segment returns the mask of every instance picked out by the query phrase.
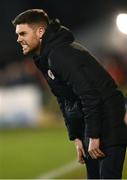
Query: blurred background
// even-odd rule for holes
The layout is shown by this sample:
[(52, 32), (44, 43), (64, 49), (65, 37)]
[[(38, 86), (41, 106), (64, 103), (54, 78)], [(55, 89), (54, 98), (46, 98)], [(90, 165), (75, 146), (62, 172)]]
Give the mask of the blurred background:
[[(74, 33), (76, 40), (82, 44), (96, 56), (98, 60), (111, 75), (116, 82), (126, 98), (127, 92), (127, 36), (126, 32), (122, 33), (118, 28), (116, 21), (118, 15), (122, 13), (127, 13), (127, 2), (124, 0), (117, 1), (113, 0), (106, 0), (108, 1), (98, 0), (94, 1), (90, 0), (68, 0), (19, 0), (17, 1), (1, 0), (0, 11), (0, 20), (1, 24), (0, 31), (0, 37), (1, 41), (0, 48), (0, 178), (5, 179), (9, 178), (12, 179), (39, 179), (37, 178), (48, 179), (58, 178), (63, 179), (80, 179), (86, 177), (85, 167), (76, 163), (76, 154), (73, 142), (68, 141), (68, 137), (62, 116), (55, 98), (52, 95), (42, 75), (36, 67), (30, 57), (24, 57), (19, 46), (16, 42), (15, 30), (11, 23), (15, 16), (25, 10), (32, 8), (42, 8), (48, 13), (50, 18), (58, 18), (64, 26), (66, 26)], [(127, 178), (127, 162), (124, 163), (123, 178)], [(126, 18), (122, 25), (127, 29), (127, 18)]]

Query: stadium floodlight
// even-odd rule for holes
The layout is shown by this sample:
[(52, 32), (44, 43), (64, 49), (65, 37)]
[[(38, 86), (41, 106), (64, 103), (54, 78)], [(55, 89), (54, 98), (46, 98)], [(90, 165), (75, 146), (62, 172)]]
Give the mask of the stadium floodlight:
[(127, 34), (127, 14), (123, 13), (124, 14), (119, 14), (116, 19), (116, 23), (118, 28), (122, 33)]

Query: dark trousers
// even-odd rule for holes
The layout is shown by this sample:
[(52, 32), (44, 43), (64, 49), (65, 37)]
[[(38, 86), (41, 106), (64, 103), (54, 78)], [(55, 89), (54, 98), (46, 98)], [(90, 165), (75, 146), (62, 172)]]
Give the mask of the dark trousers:
[(90, 179), (121, 179), (122, 177), (123, 163), (124, 163), (126, 148), (125, 146), (112, 146), (114, 147), (109, 147), (103, 150), (103, 151), (105, 154), (106, 155), (105, 158), (102, 158), (94, 160), (88, 155), (87, 156), (85, 159), (87, 171), (87, 178)]

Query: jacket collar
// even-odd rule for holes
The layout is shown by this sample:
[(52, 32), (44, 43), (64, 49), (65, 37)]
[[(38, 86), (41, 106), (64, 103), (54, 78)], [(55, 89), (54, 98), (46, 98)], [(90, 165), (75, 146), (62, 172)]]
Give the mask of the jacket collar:
[(71, 32), (70, 31), (70, 30), (63, 26), (61, 26), (60, 21), (57, 19), (53, 20), (51, 20), (49, 25), (46, 31), (43, 36), (42, 41), (40, 55), (47, 56), (51, 50), (58, 46), (60, 46), (65, 43), (72, 43), (74, 40), (74, 38)]
[(44, 65), (45, 67), (47, 62), (48, 56), (53, 49), (62, 45), (63, 44), (67, 43), (68, 44), (72, 43), (74, 40), (74, 38), (70, 30), (60, 24), (60, 21), (57, 19), (53, 20), (51, 20), (43, 36), (42, 41), (41, 47), (40, 54), (39, 56), (34, 56), (33, 58), (35, 62), (36, 60), (36, 63), (39, 63), (38, 66), (40, 65), (42, 66)]

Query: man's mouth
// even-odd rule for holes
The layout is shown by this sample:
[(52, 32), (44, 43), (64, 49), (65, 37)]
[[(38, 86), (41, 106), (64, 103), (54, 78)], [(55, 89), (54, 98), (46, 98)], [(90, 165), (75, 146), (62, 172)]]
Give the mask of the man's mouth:
[(24, 44), (21, 45), (23, 49), (24, 50), (28, 48), (28, 45)]

